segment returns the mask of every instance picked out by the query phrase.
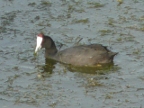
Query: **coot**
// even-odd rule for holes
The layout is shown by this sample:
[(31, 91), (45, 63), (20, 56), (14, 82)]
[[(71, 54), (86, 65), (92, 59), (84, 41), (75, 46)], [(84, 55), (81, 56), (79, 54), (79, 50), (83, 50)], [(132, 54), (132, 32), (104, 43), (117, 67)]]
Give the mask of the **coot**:
[(38, 50), (42, 48), (45, 48), (45, 57), (50, 59), (54, 59), (55, 60), (66, 64), (70, 64), (76, 66), (96, 66), (98, 64), (102, 64), (113, 63), (113, 60), (114, 56), (118, 53), (113, 52), (109, 50), (104, 46), (100, 45), (102, 44), (98, 44), (84, 45), (76, 46), (62, 50), (63, 51), (58, 51), (54, 42), (51, 37), (45, 35), (41, 33), (37, 35), (37, 43), (35, 51), (36, 54)]

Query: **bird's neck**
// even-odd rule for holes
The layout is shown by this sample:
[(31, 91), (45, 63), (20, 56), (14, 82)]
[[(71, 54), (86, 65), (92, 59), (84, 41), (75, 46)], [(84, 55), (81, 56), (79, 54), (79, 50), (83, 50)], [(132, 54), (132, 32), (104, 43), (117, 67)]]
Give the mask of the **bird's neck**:
[(52, 47), (54, 48), (46, 49), (45, 50), (45, 56), (46, 58), (50, 58), (56, 55), (58, 51), (56, 47)]
[(44, 40), (44, 45), (43, 45), (45, 49), (45, 57), (48, 58), (54, 57), (57, 53), (58, 51), (54, 42), (51, 37), (47, 36), (44, 36), (45, 40), (44, 38), (45, 42)]

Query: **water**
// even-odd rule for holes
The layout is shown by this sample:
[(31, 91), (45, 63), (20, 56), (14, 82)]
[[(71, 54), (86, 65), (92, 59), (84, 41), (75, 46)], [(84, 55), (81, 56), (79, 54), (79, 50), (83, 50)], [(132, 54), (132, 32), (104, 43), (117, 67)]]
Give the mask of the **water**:
[[(75, 107), (82, 108), (95, 108), (93, 107), (102, 108), (100, 107), (107, 108), (115, 107), (122, 108), (140, 108), (144, 107), (143, 99), (144, 97), (144, 89), (143, 85), (144, 81), (144, 74), (143, 76), (144, 66), (143, 56), (144, 52), (143, 45), (144, 22), (143, 9), (144, 1), (142, 0), (124, 0), (120, 5), (118, 1), (110, 0), (106, 1), (98, 0), (72, 0), (74, 1), (66, 0), (57, 0), (53, 1), (43, 0), (27, 0), (23, 1), (19, 0), (1, 0), (0, 3), (0, 44), (0, 70), (1, 74), (0, 79), (0, 102), (1, 108), (9, 107), (14, 108), (18, 108), (20, 107), (25, 108), (29, 107), (33, 108), (38, 107), (44, 108), (48, 107), (57, 108), (62, 108), (67, 107), (71, 108)], [(39, 52), (38, 57), (34, 57), (33, 53), (35, 48), (36, 40), (35, 34), (43, 32), (53, 38), (57, 46), (63, 44), (62, 49), (75, 45), (83, 44), (98, 43), (105, 45), (111, 50), (119, 53), (114, 60), (114, 65), (119, 68), (117, 70), (111, 69), (105, 74), (100, 75), (98, 74), (83, 73), (75, 71), (73, 72), (64, 65), (60, 63), (56, 63), (52, 69), (52, 72), (42, 73), (45, 68), (45, 63), (43, 50)]]

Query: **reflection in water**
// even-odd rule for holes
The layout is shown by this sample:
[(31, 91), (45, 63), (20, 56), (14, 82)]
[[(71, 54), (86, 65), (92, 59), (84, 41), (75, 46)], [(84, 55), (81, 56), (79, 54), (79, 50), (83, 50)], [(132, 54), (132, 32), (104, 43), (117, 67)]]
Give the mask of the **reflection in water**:
[(54, 60), (52, 59), (45, 59), (45, 61), (44, 72), (47, 72), (52, 73), (53, 69), (55, 68), (55, 64), (58, 63)]
[[(117, 70), (118, 69), (116, 65), (115, 67), (113, 63), (105, 64), (97, 64), (96, 66), (90, 67), (83, 66), (83, 67), (74, 66), (66, 64), (61, 63), (66, 67), (67, 67), (68, 70), (72, 72), (80, 72), (90, 74), (97, 74), (101, 75), (111, 72), (111, 70), (115, 70), (115, 69)], [(45, 74), (49, 74), (49, 75), (53, 73), (53, 69), (55, 68), (55, 63), (56, 65), (57, 61), (50, 59), (45, 59), (45, 64), (46, 65), (42, 66), (42, 70), (41, 75), (42, 73), (45, 77)]]
[(114, 69), (115, 67), (113, 63), (108, 63), (110, 64), (97, 64), (96, 66), (90, 67), (82, 66), (84, 67), (79, 67), (75, 66), (67, 65), (68, 70), (72, 72), (80, 72), (90, 74), (97, 74), (101, 75), (111, 72), (110, 70)]
[(40, 74), (39, 72), (37, 76), (40, 78), (43, 77), (48, 77), (52, 74), (54, 67), (55, 69), (55, 64), (58, 63), (54, 60), (50, 59), (45, 59), (45, 65), (42, 66), (41, 65), (39, 69), (41, 70)]

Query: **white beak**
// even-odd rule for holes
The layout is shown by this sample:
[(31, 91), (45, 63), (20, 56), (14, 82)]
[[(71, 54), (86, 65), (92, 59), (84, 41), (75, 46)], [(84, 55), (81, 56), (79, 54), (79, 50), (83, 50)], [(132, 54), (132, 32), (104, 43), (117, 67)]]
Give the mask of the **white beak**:
[(40, 48), (41, 50), (42, 45), (41, 47), (43, 39), (44, 38), (37, 36), (37, 44), (35, 49), (35, 53), (37, 53)]

